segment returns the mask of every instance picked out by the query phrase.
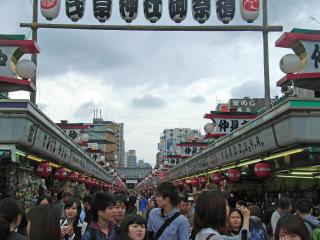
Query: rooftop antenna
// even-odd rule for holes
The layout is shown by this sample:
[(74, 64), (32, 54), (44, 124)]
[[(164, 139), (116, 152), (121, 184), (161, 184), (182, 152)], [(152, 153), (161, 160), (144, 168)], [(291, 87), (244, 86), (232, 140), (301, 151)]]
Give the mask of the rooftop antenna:
[(100, 110), (100, 118), (102, 118), (101, 109)]

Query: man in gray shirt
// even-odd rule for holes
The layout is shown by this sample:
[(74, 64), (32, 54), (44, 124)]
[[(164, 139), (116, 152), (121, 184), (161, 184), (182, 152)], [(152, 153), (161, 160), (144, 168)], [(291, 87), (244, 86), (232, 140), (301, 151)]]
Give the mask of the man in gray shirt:
[(279, 205), (278, 209), (274, 211), (271, 217), (271, 222), (273, 234), (275, 233), (276, 226), (281, 216), (285, 215), (290, 213), (292, 209), (292, 204), (290, 199), (285, 197), (281, 197), (279, 201)]

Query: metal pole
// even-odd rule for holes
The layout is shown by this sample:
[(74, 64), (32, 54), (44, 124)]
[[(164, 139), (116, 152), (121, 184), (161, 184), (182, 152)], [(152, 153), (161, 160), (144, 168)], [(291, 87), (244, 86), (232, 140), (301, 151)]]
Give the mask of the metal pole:
[(33, 26), (37, 28), (62, 29), (69, 29), (102, 30), (111, 30), (142, 31), (258, 31), (277, 32), (281, 32), (284, 28), (281, 26), (275, 26), (245, 25), (239, 25), (219, 26), (221, 25), (213, 26), (167, 26), (161, 25), (163, 26), (141, 25), (86, 25), (80, 24), (82, 25), (76, 24), (53, 24), (35, 23), (29, 24), (31, 23), (20, 23), (20, 27), (29, 27), (29, 28)]
[(267, 6), (268, 8), (267, 0), (263, 0), (263, 28), (264, 26), (263, 33), (263, 43), (264, 63), (264, 80), (265, 100), (265, 106), (266, 110), (270, 109), (270, 88), (269, 69), (269, 60), (268, 41), (268, 31), (269, 33), (268, 26), (268, 11)]
[[(37, 33), (38, 25), (37, 27), (38, 19), (38, 0), (33, 0), (33, 21), (31, 25), (30, 26), (32, 30), (32, 40), (33, 40), (37, 42)], [(36, 104), (36, 91), (34, 91), (30, 93), (30, 101), (34, 104)], [(33, 61), (36, 66), (37, 66), (37, 54), (35, 53), (33, 54), (32, 55), (31, 60)], [(32, 84), (33, 82), (35, 89), (36, 87), (36, 76), (32, 79)]]

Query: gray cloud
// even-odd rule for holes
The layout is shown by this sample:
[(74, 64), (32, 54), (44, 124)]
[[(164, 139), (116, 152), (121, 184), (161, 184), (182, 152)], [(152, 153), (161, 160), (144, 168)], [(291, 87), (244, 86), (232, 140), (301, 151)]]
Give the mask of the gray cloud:
[[(231, 88), (230, 92), (233, 98), (241, 98), (245, 97), (258, 98), (263, 98), (264, 96), (264, 85), (263, 78), (262, 80), (256, 81), (248, 81), (244, 82), (239, 85), (235, 86)], [(278, 95), (280, 90), (274, 86), (271, 86), (270, 89), (271, 93), (271, 97), (277, 95)]]
[(199, 95), (197, 95), (195, 96), (191, 98), (190, 97), (190, 102), (195, 103), (202, 103), (206, 102), (206, 99), (203, 97)]
[(165, 107), (167, 105), (163, 98), (153, 96), (149, 94), (147, 94), (142, 97), (139, 97), (135, 98), (131, 101), (131, 105), (134, 107), (141, 108), (155, 108), (153, 109), (161, 108)]
[(81, 120), (82, 119), (86, 120), (90, 118), (90, 116), (93, 116), (93, 113), (94, 109), (97, 109), (97, 105), (92, 101), (90, 101), (82, 104), (74, 111), (73, 116), (77, 119)]

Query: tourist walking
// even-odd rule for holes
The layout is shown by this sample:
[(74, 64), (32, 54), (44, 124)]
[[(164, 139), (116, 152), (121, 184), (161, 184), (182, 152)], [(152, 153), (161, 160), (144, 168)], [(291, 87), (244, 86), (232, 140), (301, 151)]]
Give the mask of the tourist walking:
[(127, 216), (122, 223), (121, 226), (117, 240), (147, 240), (147, 233), (146, 235), (147, 227), (147, 223), (145, 219), (141, 216), (137, 214), (129, 214), (131, 215), (127, 215)]
[(156, 194), (156, 200), (158, 207), (151, 210), (148, 222), (148, 232), (149, 240), (155, 239), (164, 240), (184, 240), (189, 239), (190, 231), (190, 227), (188, 219), (182, 215), (179, 211), (177, 207), (179, 203), (179, 194), (177, 189), (172, 182), (163, 182), (157, 187)]
[(113, 240), (117, 237), (114, 222), (114, 200), (112, 196), (106, 193), (97, 193), (94, 198), (92, 202), (92, 222), (90, 226), (86, 232), (83, 236), (82, 240)]

